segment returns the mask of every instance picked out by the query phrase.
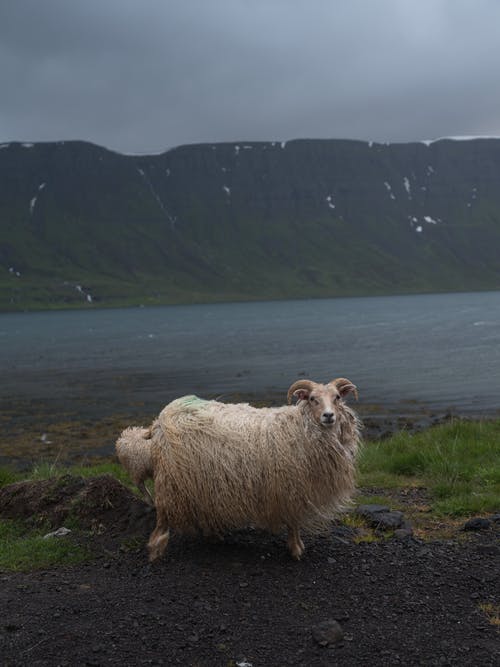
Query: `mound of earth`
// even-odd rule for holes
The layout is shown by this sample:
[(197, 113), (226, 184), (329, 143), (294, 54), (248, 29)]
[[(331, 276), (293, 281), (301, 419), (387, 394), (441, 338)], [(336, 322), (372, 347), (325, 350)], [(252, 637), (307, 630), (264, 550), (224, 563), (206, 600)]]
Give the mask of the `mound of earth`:
[(12, 484), (0, 489), (0, 516), (9, 519), (22, 519), (34, 523), (49, 524), (57, 528), (70, 519), (82, 529), (123, 536), (136, 535), (147, 535), (154, 526), (154, 513), (148, 505), (142, 501), (111, 475), (103, 475), (89, 479), (71, 475), (65, 475), (61, 477), (38, 481), (24, 481)]

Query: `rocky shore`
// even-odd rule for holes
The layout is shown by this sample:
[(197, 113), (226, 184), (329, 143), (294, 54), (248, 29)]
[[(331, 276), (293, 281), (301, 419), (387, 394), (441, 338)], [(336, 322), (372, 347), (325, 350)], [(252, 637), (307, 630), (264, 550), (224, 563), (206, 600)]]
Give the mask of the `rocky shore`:
[[(167, 402), (147, 400), (141, 401), (124, 398), (122, 403), (115, 397), (107, 402), (97, 394), (93, 396), (85, 394), (78, 398), (23, 398), (4, 400), (0, 420), (3, 436), (0, 442), (0, 464), (11, 464), (18, 468), (26, 468), (38, 461), (56, 461), (66, 464), (94, 461), (114, 455), (114, 442), (125, 426), (149, 424)], [(412, 432), (446, 421), (458, 415), (445, 411), (434, 411), (417, 404), (405, 404), (386, 406), (361, 403), (355, 406), (364, 424), (363, 436), (367, 441), (386, 437), (397, 431), (404, 430)], [(278, 395), (226, 394), (218, 400), (230, 402), (247, 401), (256, 406), (277, 406), (283, 404), (283, 397)], [(476, 415), (467, 415), (472, 418)]]

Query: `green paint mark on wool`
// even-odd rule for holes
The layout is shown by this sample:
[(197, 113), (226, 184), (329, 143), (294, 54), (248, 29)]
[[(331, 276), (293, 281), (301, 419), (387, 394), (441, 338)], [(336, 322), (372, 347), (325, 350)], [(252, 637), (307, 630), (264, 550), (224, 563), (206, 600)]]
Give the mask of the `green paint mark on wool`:
[(200, 398), (195, 395), (188, 395), (177, 399), (183, 407), (196, 407), (194, 408), (200, 407), (209, 402), (209, 401)]

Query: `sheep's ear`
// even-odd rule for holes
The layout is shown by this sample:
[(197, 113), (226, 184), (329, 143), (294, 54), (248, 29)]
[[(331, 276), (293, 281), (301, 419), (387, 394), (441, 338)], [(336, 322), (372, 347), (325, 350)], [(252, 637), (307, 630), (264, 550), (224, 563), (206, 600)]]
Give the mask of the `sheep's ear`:
[(297, 401), (302, 400), (306, 400), (309, 398), (310, 392), (305, 389), (301, 388), (293, 392), (293, 396), (296, 397)]
[(345, 378), (337, 378), (330, 383), (334, 384), (339, 392), (342, 398), (345, 398), (349, 393), (353, 393), (354, 397), (358, 400), (358, 396), (357, 387), (349, 380)]

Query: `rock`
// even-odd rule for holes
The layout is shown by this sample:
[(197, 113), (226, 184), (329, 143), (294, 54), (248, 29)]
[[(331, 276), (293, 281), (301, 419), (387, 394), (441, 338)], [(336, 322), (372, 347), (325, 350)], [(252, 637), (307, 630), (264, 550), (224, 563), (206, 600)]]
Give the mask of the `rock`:
[(493, 523), (500, 523), (500, 513), (498, 513), (491, 516), (490, 519)]
[(72, 532), (71, 531), (71, 530), (65, 527), (62, 527), (58, 529), (47, 534), (43, 536), (43, 539), (46, 539), (56, 537), (63, 537)]
[(404, 521), (404, 516), (402, 512), (394, 510), (389, 512), (381, 512), (376, 514), (372, 521), (372, 525), (377, 528), (381, 530), (393, 530), (401, 527)]
[(403, 528), (396, 529), (394, 532), (394, 537), (399, 540), (405, 540), (413, 536), (413, 531), (411, 527), (401, 527)]
[(388, 506), (376, 504), (365, 504), (357, 506), (356, 512), (362, 516), (367, 518), (371, 518), (375, 514), (382, 512), (387, 512), (391, 510)]
[(357, 529), (350, 526), (343, 525), (339, 525), (333, 527), (331, 532), (334, 537), (351, 537), (357, 534)]
[(489, 519), (478, 517), (469, 520), (463, 525), (462, 530), (465, 531), (475, 531), (487, 529), (491, 528), (491, 522)]
[(330, 619), (320, 623), (312, 628), (312, 633), (313, 637), (318, 644), (322, 646), (326, 646), (338, 643), (344, 639), (344, 633), (340, 624), (336, 620)]
[(357, 509), (357, 513), (367, 520), (371, 527), (377, 528), (381, 530), (393, 530), (402, 527), (404, 522), (405, 522), (403, 513), (396, 510), (391, 511), (387, 506), (375, 504), (368, 504), (366, 505), (360, 505)]

